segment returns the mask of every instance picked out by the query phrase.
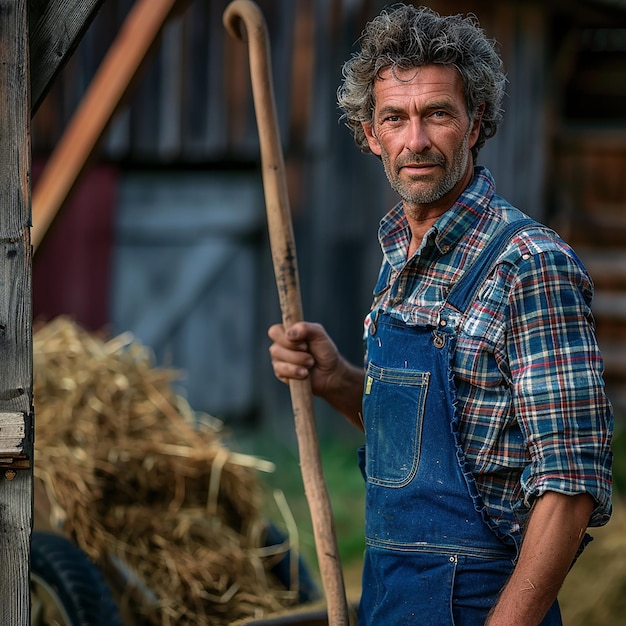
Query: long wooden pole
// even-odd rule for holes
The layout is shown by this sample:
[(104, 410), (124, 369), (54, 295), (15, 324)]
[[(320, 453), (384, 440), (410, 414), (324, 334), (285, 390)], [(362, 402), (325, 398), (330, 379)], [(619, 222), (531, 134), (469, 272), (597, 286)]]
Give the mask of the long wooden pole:
[[(228, 5), (223, 17), (225, 27), (234, 38), (248, 41), (251, 79), (260, 143), (263, 179), (270, 243), (283, 323), (287, 327), (303, 319), (295, 245), (288, 198), (283, 157), (276, 114), (267, 30), (264, 18), (258, 6), (250, 0), (235, 0)], [(313, 407), (313, 399), (309, 380), (290, 380), (290, 390), (304, 487), (311, 515), (321, 576), (325, 592), (330, 626), (343, 626), (349, 623), (348, 609), (331, 507), (323, 474)]]
[(35, 252), (52, 222), (70, 193), (93, 151), (155, 42), (168, 18), (177, 10), (186, 5), (187, 0), (137, 0), (132, 8), (62, 137), (47, 163), (33, 192), (32, 201), (32, 245)]

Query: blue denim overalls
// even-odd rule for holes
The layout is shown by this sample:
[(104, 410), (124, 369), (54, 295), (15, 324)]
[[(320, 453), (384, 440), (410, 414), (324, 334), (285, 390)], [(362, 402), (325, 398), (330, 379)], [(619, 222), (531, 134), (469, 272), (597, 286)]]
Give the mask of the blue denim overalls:
[[(450, 306), (462, 312), (466, 310), (503, 247), (509, 242), (513, 232), (533, 222), (525, 219), (504, 227), (451, 291), (440, 315), (440, 327), (410, 326), (388, 314), (381, 314), (369, 325), (368, 358), (363, 403), (366, 446), (360, 452), (366, 475), (366, 542), (362, 595), (358, 621), (360, 625), (476, 626), (482, 624), (511, 572), (517, 555), (519, 538), (505, 537), (488, 518), (459, 441), (455, 386), (451, 366), (456, 338), (454, 324), (449, 322)], [(562, 624), (556, 602), (543, 624), (552, 625)]]

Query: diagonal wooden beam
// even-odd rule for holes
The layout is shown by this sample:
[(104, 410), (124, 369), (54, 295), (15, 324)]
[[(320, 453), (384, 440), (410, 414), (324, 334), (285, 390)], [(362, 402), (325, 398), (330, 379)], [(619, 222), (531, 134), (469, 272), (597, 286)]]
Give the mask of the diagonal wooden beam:
[(52, 222), (73, 188), (97, 144), (152, 49), (156, 44), (164, 26), (169, 18), (187, 7), (189, 0), (136, 0), (132, 8), (92, 81), (79, 106), (45, 167), (33, 192), (32, 201), (33, 226), (31, 235), (33, 248), (35, 252)]
[(29, 0), (29, 16), (31, 72), (31, 116), (35, 113), (48, 91), (50, 86), (79, 43), (105, 0), (58, 0), (54, 2), (47, 0)]

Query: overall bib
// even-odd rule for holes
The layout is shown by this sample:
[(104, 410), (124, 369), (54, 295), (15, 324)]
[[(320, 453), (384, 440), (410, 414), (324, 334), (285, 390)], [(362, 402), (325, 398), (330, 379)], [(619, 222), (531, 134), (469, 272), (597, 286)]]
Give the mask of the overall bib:
[[(410, 326), (388, 314), (381, 314), (369, 325), (368, 358), (363, 401), (366, 446), (360, 450), (362, 468), (367, 479), (365, 527), (366, 543), (359, 625), (477, 626), (482, 624), (513, 569), (518, 550), (519, 537), (504, 536), (488, 517), (460, 445), (455, 383), (451, 367), (456, 339), (454, 324), (449, 322), (450, 306), (461, 312), (465, 311), (499, 253), (523, 222), (519, 221), (501, 231), (452, 290), (441, 312), (439, 326)], [(562, 624), (556, 602), (543, 624), (552, 626)]]

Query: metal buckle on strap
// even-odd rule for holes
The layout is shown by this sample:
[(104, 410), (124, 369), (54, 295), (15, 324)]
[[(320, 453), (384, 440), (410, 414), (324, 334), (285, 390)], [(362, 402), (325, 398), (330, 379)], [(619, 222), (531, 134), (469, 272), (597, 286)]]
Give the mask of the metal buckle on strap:
[(433, 331), (433, 342), (436, 348), (440, 349), (444, 347), (446, 342), (446, 334), (442, 332), (438, 332), (439, 331)]

